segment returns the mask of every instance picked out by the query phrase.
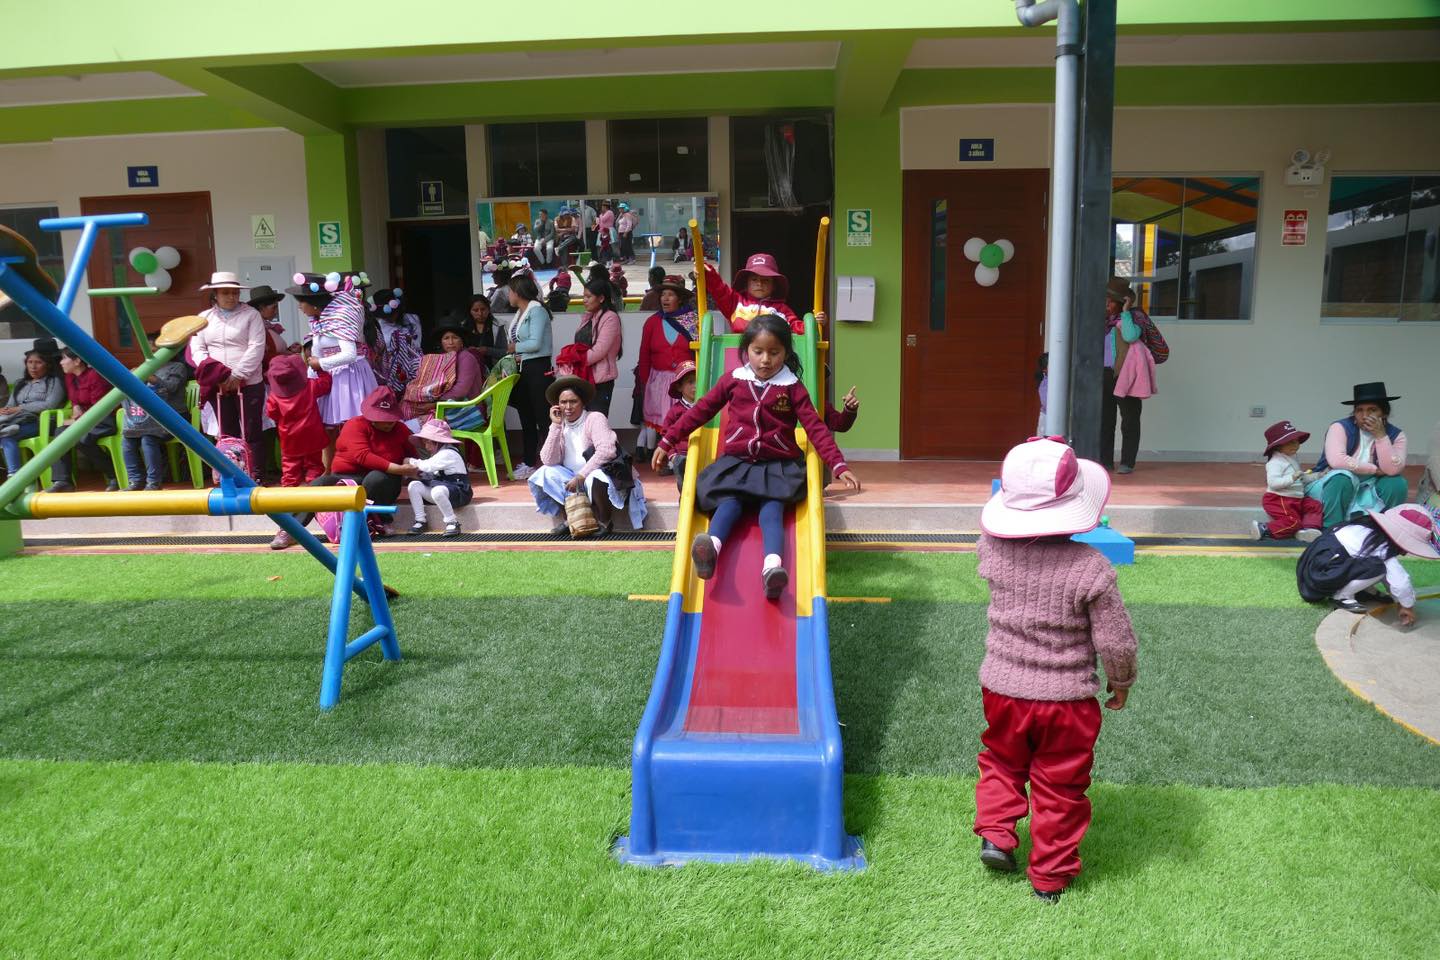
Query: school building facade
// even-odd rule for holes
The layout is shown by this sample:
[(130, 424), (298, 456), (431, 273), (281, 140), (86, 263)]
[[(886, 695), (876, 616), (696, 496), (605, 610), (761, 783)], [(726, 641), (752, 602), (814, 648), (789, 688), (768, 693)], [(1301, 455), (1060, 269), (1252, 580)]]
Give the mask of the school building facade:
[[(8, 48), (0, 67), (0, 221), (37, 240), (44, 265), (58, 269), (75, 236), (39, 237), (39, 217), (140, 209), (153, 220), (92, 259), (90, 286), (142, 282), (126, 262), (130, 247), (172, 245), (182, 254), (170, 290), (142, 305), (152, 321), (202, 309), (198, 287), (212, 269), (240, 269), (255, 282), (284, 287), (290, 270), (365, 269), (374, 279), (424, 291), (437, 314), (479, 289), (478, 212), (530, 197), (644, 198), (653, 210), (709, 207), (724, 276), (755, 250), (776, 252), (798, 309), (809, 308), (815, 221), (833, 217), (828, 275), (834, 386), (857, 385), (863, 412), (844, 444), (855, 458), (992, 458), (1035, 428), (1037, 355), (1044, 349), (1047, 205), (1052, 148), (1054, 27), (1021, 28), (1009, 3), (907, 0), (881, 5), (727, 3), (696, 24), (677, 8), (622, 7), (598, 15), (583, 3), (498, 15), (448, 0), (410, 16), (379, 2), (251, 5), (242, 30), (201, 7), (161, 1), (139, 18), (126, 8), (65, 1), (0, 13)], [(1440, 408), (1440, 4), (1430, 0), (1321, 0), (1282, 6), (1233, 1), (1122, 0), (1117, 13), (1111, 259), (1116, 273), (1130, 276), (1172, 349), (1143, 415), (1142, 459), (1249, 459), (1258, 456), (1264, 426), (1287, 417), (1319, 436), (1357, 381), (1386, 380), (1418, 459)], [(0, 365), (13, 381), (34, 332), (13, 310), (0, 313)], [(123, 355), (133, 348), (108, 303), (80, 301), (76, 317)], [(1006, 240), (1012, 253), (992, 275), (971, 257), (981, 246)], [(875, 299), (847, 306), (865, 319), (838, 319), (836, 298), (868, 289)], [(669, 267), (669, 245), (657, 229), (658, 264)]]

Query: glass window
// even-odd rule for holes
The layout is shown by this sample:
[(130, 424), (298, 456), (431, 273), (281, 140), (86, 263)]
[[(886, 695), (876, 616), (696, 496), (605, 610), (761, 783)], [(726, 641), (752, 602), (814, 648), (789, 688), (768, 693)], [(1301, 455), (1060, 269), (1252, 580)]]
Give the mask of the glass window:
[[(29, 241), (36, 249), (39, 265), (59, 283), (64, 281), (64, 259), (60, 232), (40, 230), (39, 220), (58, 216), (58, 208), (51, 206), (0, 208), (0, 224), (13, 230)], [(0, 311), (0, 339), (33, 339), (46, 334), (19, 306), (8, 302)], [(13, 382), (17, 377), (12, 375), (8, 378)], [(106, 231), (118, 235), (120, 231)]]
[(426, 128), (398, 128), (385, 130), (389, 204), (389, 215), (398, 218), (425, 216), (465, 216), (468, 211), (468, 185), (464, 128), (460, 126)]
[(1259, 191), (1258, 177), (1118, 177), (1113, 180), (1112, 211), (1112, 273), (1129, 278), (1140, 293), (1140, 304), (1154, 317), (1202, 320), (1250, 320)]
[(586, 167), (585, 126), (583, 121), (539, 123), (493, 124), (487, 127), (492, 197), (527, 197), (541, 195), (581, 195), (587, 187)]
[(1339, 319), (1369, 319), (1440, 322), (1440, 214), (1440, 177), (1332, 177), (1326, 229), (1326, 263), (1322, 317)]
[(733, 205), (734, 210), (797, 209), (814, 205), (829, 206), (833, 193), (833, 141), (830, 115), (791, 118), (761, 117), (734, 117), (731, 122)]
[(708, 122), (704, 117), (649, 120), (618, 120), (610, 122), (608, 132), (612, 189), (619, 192), (642, 191), (683, 193), (708, 190)]

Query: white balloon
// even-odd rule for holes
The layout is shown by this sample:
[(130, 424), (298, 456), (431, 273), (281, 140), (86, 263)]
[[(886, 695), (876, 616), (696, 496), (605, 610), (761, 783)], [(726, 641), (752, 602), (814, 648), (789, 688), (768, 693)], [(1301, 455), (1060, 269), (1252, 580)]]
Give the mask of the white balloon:
[(172, 284), (172, 278), (168, 270), (161, 268), (149, 274), (145, 275), (144, 279), (146, 286), (154, 287), (161, 293), (167, 292), (170, 288)]
[[(1014, 246), (1010, 241), (1003, 239), (995, 241), (996, 245), (1002, 249), (1004, 256), (1003, 262), (1008, 262), (1014, 257)], [(157, 250), (157, 255), (160, 253)], [(162, 260), (162, 266), (164, 265)]]
[(982, 264), (977, 264), (975, 271), (975, 280), (978, 285), (987, 287), (992, 286), (998, 281), (1000, 274), (999, 269), (985, 266)]
[(986, 244), (984, 240), (978, 237), (973, 237), (965, 242), (963, 249), (964, 254), (966, 258), (973, 262), (979, 262), (981, 251)]
[(172, 246), (167, 245), (153, 250), (160, 268), (168, 271), (176, 268), (179, 264), (181, 260), (180, 253)]

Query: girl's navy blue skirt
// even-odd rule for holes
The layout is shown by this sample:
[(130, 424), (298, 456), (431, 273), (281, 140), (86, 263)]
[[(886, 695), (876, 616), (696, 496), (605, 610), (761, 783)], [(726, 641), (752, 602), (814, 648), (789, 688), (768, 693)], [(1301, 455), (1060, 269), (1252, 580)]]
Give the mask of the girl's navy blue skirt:
[(712, 513), (723, 499), (735, 497), (744, 502), (776, 500), (786, 503), (794, 503), (803, 499), (807, 491), (805, 462), (799, 459), (750, 462), (726, 454), (700, 472), (697, 483), (697, 508), (706, 513)]
[(429, 477), (428, 482), (431, 487), (438, 486), (444, 486), (450, 489), (452, 507), (458, 508), (466, 505), (472, 500), (473, 492), (468, 476), (444, 474)]

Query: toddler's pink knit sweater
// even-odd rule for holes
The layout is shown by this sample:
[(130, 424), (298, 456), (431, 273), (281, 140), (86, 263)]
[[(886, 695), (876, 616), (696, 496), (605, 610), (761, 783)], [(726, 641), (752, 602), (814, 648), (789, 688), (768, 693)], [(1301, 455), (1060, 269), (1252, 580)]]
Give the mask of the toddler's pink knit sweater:
[(1112, 688), (1127, 688), (1135, 681), (1137, 641), (1117, 587), (1115, 573), (1103, 555), (1090, 546), (1067, 540), (1009, 540), (982, 535), (978, 545), (979, 575), (990, 584), (989, 629), (980, 675), (982, 686), (997, 693), (1028, 700), (1069, 701), (1096, 696), (1100, 688), (1094, 660), (1099, 655)]

